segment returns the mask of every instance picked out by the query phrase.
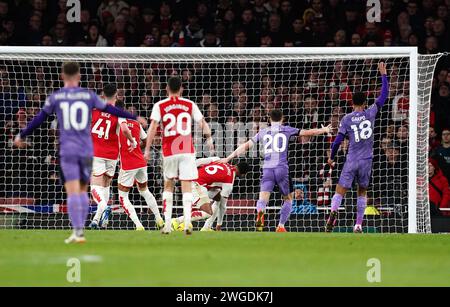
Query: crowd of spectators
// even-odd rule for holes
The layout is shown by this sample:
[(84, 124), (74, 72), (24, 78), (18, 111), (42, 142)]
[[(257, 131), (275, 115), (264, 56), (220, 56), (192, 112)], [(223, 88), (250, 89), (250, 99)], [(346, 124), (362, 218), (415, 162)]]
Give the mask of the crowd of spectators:
[[(423, 55), (449, 51), (450, 0), (382, 0), (381, 23), (367, 22), (365, 1), (315, 0), (278, 0), (158, 1), (128, 0), (82, 1), (80, 23), (68, 23), (66, 0), (44, 0), (14, 1), (0, 0), (0, 45), (69, 46), (215, 47), (228, 46), (234, 47), (379, 46), (417, 46)], [(379, 94), (380, 86), (376, 71), (376, 60), (345, 61), (338, 59), (334, 61), (316, 61), (312, 63), (263, 63), (247, 62), (227, 64), (198, 63), (169, 65), (161, 63), (148, 64), (109, 62), (91, 62), (83, 65), (83, 85), (100, 93), (105, 82), (116, 82), (119, 87), (119, 99), (123, 99), (130, 110), (147, 119), (154, 103), (165, 96), (164, 83), (167, 77), (176, 74), (182, 77), (185, 95), (198, 103), (207, 118), (220, 124), (255, 123), (249, 134), (257, 131), (262, 123), (266, 122), (268, 109), (277, 108), (284, 110), (287, 123), (300, 128), (311, 128), (331, 123), (336, 127), (344, 114), (351, 110), (351, 93), (357, 90), (366, 91), (370, 103)], [(57, 146), (54, 121), (28, 140), (29, 148), (19, 150), (11, 148), (11, 139), (39, 109), (47, 94), (60, 86), (57, 65), (43, 62), (4, 62), (0, 64), (0, 107), (2, 144), (5, 154), (0, 169), (3, 173), (0, 190), (6, 196), (34, 189), (34, 197), (44, 202), (60, 199), (57, 183)], [(370, 203), (377, 206), (401, 206), (407, 204), (409, 79), (407, 61), (398, 59), (388, 61), (390, 84), (390, 96), (385, 108), (377, 120), (373, 175)], [(430, 185), (433, 206), (450, 207), (449, 189), (450, 171), (450, 62), (448, 57), (439, 62), (432, 85), (432, 110), (430, 124), (430, 179), (439, 183)], [(308, 200), (308, 205), (327, 206), (348, 148), (347, 141), (342, 144), (337, 156), (337, 169), (330, 171), (325, 163), (333, 137), (323, 136), (292, 144), (292, 152), (301, 153), (291, 157), (298, 194)], [(255, 193), (258, 187), (259, 159), (255, 159), (255, 175), (239, 185), (241, 195)], [(243, 142), (246, 137), (237, 136), (236, 144)], [(154, 186), (162, 186), (156, 176)], [(152, 172), (157, 174), (155, 162)], [(24, 169), (21, 165), (34, 165)]]

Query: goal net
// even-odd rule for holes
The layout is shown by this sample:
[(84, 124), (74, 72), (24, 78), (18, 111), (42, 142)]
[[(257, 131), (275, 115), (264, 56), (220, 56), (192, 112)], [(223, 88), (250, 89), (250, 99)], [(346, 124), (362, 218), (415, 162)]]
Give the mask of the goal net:
[[(441, 55), (417, 55), (415, 48), (300, 48), (217, 49), (85, 48), (27, 48), (1, 47), (0, 52), (1, 98), (0, 115), (1, 127), (0, 196), (0, 228), (57, 229), (69, 227), (64, 192), (59, 180), (58, 142), (56, 121), (52, 118), (28, 139), (26, 149), (12, 147), (13, 138), (41, 108), (46, 96), (61, 87), (60, 68), (64, 61), (78, 61), (82, 69), (82, 85), (100, 94), (105, 83), (116, 83), (119, 89), (118, 96), (129, 110), (148, 120), (153, 104), (164, 97), (167, 77), (181, 75), (184, 87), (183, 96), (196, 102), (212, 127), (217, 155), (224, 157), (267, 125), (267, 112), (275, 108), (283, 110), (285, 123), (297, 128), (308, 129), (330, 124), (335, 128), (333, 134), (292, 141), (289, 146), (289, 159), (294, 198), (293, 207), (287, 227), (289, 231), (322, 231), (348, 148), (348, 142), (344, 141), (337, 154), (335, 167), (331, 169), (325, 164), (341, 118), (352, 110), (351, 99), (353, 91), (364, 91), (371, 105), (380, 93), (381, 79), (377, 71), (377, 63), (382, 60), (387, 63), (390, 85), (390, 94), (387, 102), (378, 115), (373, 131), (375, 138), (373, 168), (364, 225), (368, 232), (430, 232), (428, 194), (427, 149), (431, 87), (435, 65)], [(262, 160), (258, 147), (238, 159), (251, 163), (252, 171), (243, 178), (236, 179), (223, 224), (224, 229), (230, 231), (254, 231), (255, 209), (259, 191)], [(159, 202), (162, 194), (161, 154), (158, 142), (152, 149), (152, 160), (148, 163), (149, 187)], [(352, 228), (356, 214), (356, 188), (348, 192), (339, 211), (337, 231), (346, 231)], [(108, 229), (133, 229), (134, 225), (118, 205), (117, 172), (113, 182), (110, 203), (114, 211)], [(149, 229), (155, 229), (154, 218), (135, 188), (130, 197), (144, 226)], [(268, 205), (266, 230), (273, 231), (277, 224), (282, 201), (279, 191), (275, 190)], [(198, 128), (195, 143), (198, 158), (210, 156)], [(182, 214), (180, 191), (177, 187), (174, 215)], [(91, 214), (97, 210), (92, 200)], [(197, 222), (194, 227), (201, 226), (203, 222)]]

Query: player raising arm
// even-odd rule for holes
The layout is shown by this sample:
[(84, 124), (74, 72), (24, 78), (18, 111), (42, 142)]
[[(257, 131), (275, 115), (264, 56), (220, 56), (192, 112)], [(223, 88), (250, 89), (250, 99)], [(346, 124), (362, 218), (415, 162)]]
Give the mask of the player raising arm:
[[(235, 177), (243, 177), (249, 171), (249, 165), (245, 162), (241, 162), (236, 165), (226, 164), (220, 163), (218, 157), (197, 159), (196, 162), (198, 169), (199, 178), (192, 182), (192, 187), (194, 198), (193, 208), (191, 221), (198, 221), (208, 218), (208, 221), (202, 229), (202, 231), (210, 230), (212, 224), (218, 216), (219, 220), (218, 226), (222, 224), (223, 217), (226, 210), (226, 203), (233, 189)], [(179, 231), (184, 230), (185, 226), (184, 221), (184, 216), (172, 219), (172, 228)], [(211, 200), (215, 201), (211, 208)]]
[[(192, 127), (193, 121), (199, 123), (207, 140), (211, 152), (214, 149), (209, 126), (205, 120), (197, 105), (193, 102), (187, 99), (181, 97), (182, 89), (181, 79), (178, 77), (171, 77), (168, 81), (167, 88), (168, 98), (160, 101), (154, 105), (151, 115), (151, 123), (148, 132), (148, 136), (144, 156), (148, 161), (150, 158), (150, 149), (157, 130), (158, 125), (161, 125), (162, 137), (163, 170), (164, 176), (164, 191), (162, 196), (163, 202), (165, 222), (165, 226), (161, 233), (165, 234), (169, 234), (171, 230), (171, 225), (173, 202), (174, 179), (181, 180), (182, 193), (183, 211), (185, 218), (185, 224), (190, 225), (192, 203), (193, 199), (191, 182), (199, 177), (195, 161), (195, 153), (192, 135)], [(192, 230), (187, 226), (184, 233), (191, 234)]]
[(87, 190), (92, 167), (93, 147), (90, 130), (91, 116), (91, 110), (95, 108), (119, 117), (135, 119), (134, 115), (107, 104), (92, 91), (79, 87), (80, 77), (80, 68), (78, 63), (68, 62), (62, 66), (62, 78), (65, 86), (48, 97), (43, 108), (40, 112), (15, 139), (14, 144), (19, 147), (23, 146), (23, 138), (29, 135), (45, 121), (47, 117), (55, 113), (57, 118), (59, 133), (61, 180), (65, 187), (67, 194), (67, 203), (69, 216), (74, 230), (72, 235), (64, 242), (68, 243), (81, 243), (85, 242), (83, 230), (86, 219), (89, 212), (89, 199)]
[(241, 145), (231, 154), (226, 159), (222, 159), (221, 162), (226, 163), (253, 147), (256, 143), (261, 142), (264, 149), (264, 155), (263, 174), (261, 179), (259, 200), (257, 202), (257, 210), (256, 231), (263, 231), (265, 209), (275, 186), (277, 184), (284, 199), (280, 214), (280, 220), (276, 232), (287, 232), (284, 226), (288, 219), (292, 208), (292, 191), (288, 161), (288, 145), (292, 137), (297, 136), (313, 136), (330, 133), (332, 129), (331, 125), (318, 129), (302, 130), (282, 124), (283, 120), (282, 112), (276, 108), (270, 112), (270, 126), (258, 132), (252, 139)]
[[(118, 118), (110, 114), (95, 108), (92, 112), (92, 119), (91, 132), (93, 143), (94, 152), (93, 165), (93, 169), (91, 179), (91, 194), (93, 199), (97, 204), (97, 211), (90, 225), (91, 228), (95, 229), (99, 227), (106, 227), (108, 223), (111, 212), (111, 208), (108, 204), (110, 196), (110, 187), (112, 179), (114, 176), (119, 154), (119, 137), (118, 133), (119, 127)], [(106, 84), (103, 89), (103, 95), (107, 104), (120, 107), (117, 98), (117, 87), (113, 84)], [(125, 123), (122, 131), (131, 143), (133, 140), (131, 133)]]
[(346, 115), (341, 121), (337, 137), (332, 145), (330, 157), (327, 164), (333, 165), (335, 156), (341, 143), (347, 135), (349, 139), (349, 147), (348, 152), (335, 193), (332, 199), (331, 212), (326, 224), (325, 232), (331, 232), (336, 223), (338, 214), (338, 209), (347, 190), (351, 188), (354, 180), (358, 183), (357, 212), (357, 217), (353, 232), (358, 233), (362, 233), (362, 224), (367, 201), (367, 190), (371, 176), (374, 138), (373, 132), (376, 116), (378, 112), (383, 106), (389, 95), (389, 85), (387, 76), (386, 63), (380, 62), (378, 67), (382, 80), (382, 87), (380, 96), (376, 100), (376, 102), (366, 109), (367, 102), (365, 93), (357, 92), (353, 94), (353, 112)]

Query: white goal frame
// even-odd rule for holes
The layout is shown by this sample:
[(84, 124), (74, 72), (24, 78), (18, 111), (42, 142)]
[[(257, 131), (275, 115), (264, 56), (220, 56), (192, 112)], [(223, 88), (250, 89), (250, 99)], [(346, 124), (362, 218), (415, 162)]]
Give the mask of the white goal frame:
[[(202, 55), (236, 55), (247, 56), (250, 61), (253, 55), (282, 55), (285, 57), (291, 55), (307, 55), (320, 58), (321, 55), (343, 55), (362, 54), (373, 55), (376, 57), (391, 56), (408, 57), (410, 60), (410, 91), (409, 118), (411, 123), (417, 123), (418, 117), (418, 113), (417, 109), (418, 103), (418, 51), (416, 47), (307, 47), (296, 48), (298, 47), (281, 47), (269, 48), (265, 47), (251, 48), (172, 48), (138, 47), (37, 47), (26, 46), (24, 47), (15, 46), (1, 46), (0, 53), (5, 54), (11, 54), (14, 60), (14, 54), (30, 55), (35, 54), (62, 54), (73, 55), (78, 54), (82, 56), (96, 55), (105, 55), (107, 60), (107, 55), (130, 55), (134, 56), (143, 55), (170, 55), (177, 59), (190, 60), (192, 55), (192, 61), (202, 61)], [(418, 133), (417, 124), (409, 124), (409, 144), (408, 215), (408, 233), (417, 233), (417, 212), (416, 203), (418, 194), (417, 187), (417, 141)]]

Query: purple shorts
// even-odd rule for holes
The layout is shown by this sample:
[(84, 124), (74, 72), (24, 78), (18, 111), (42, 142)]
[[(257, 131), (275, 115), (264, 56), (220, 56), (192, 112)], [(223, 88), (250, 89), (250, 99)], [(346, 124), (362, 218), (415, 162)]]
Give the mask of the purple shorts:
[(89, 183), (92, 169), (92, 158), (88, 157), (65, 156), (60, 158), (60, 162), (61, 172), (60, 174), (61, 178), (61, 183), (63, 184), (68, 181), (79, 180), (84, 183)]
[(351, 161), (346, 161), (342, 170), (339, 181), (339, 185), (347, 189), (351, 189), (354, 180), (356, 179), (357, 184), (362, 188), (368, 188), (370, 180), (372, 168), (372, 159), (363, 159), (365, 160)]
[(292, 183), (290, 179), (289, 168), (264, 168), (262, 178), (261, 177), (260, 190), (263, 192), (272, 192), (276, 184), (279, 187), (281, 194), (285, 196), (290, 194), (292, 191)]

